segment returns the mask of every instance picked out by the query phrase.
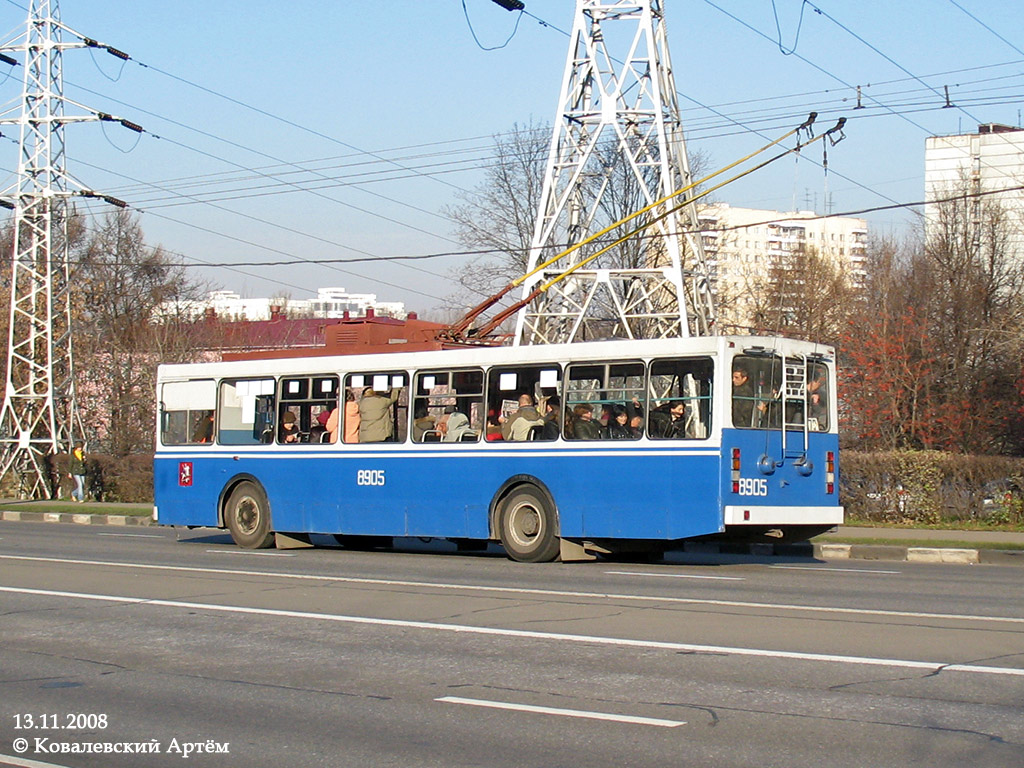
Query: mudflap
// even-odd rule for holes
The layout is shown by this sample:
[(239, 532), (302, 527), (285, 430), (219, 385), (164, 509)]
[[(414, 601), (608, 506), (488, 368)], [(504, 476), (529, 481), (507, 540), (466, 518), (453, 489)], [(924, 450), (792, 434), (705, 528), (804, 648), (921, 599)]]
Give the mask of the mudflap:
[(575, 562), (592, 561), (596, 559), (598, 554), (610, 554), (610, 550), (606, 548), (589, 541), (584, 541), (578, 542), (563, 538), (560, 538), (560, 556), (559, 558), (561, 562)]
[(275, 549), (282, 549), (310, 548), (314, 546), (310, 541), (310, 537), (308, 533), (287, 533), (275, 532)]

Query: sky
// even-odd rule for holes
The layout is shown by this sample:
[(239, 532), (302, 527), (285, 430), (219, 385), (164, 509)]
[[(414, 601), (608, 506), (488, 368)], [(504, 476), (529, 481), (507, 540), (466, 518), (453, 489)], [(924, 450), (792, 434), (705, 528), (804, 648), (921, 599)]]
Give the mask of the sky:
[[(138, 215), (148, 243), (161, 246), (197, 280), (247, 296), (313, 297), (318, 287), (341, 287), (431, 315), (453, 292), (449, 273), (468, 259), (444, 210), (468, 200), (483, 181), (495, 137), (522, 125), (555, 121), (575, 0), (526, 0), (526, 13), (507, 12), (490, 0), (396, 0), (287, 3), (264, 0), (61, 0), (61, 19), (73, 30), (131, 55), (126, 63), (98, 49), (64, 52), (65, 95), (74, 102), (142, 125), (141, 135), (113, 123), (85, 122), (65, 128), (68, 173), (84, 187), (125, 200)], [(735, 206), (837, 213), (923, 200), (925, 138), (975, 130), (979, 121), (1020, 125), (1024, 99), (1024, 17), (1018, 0), (815, 0), (664, 0), (669, 45), (689, 151), (702, 153), (711, 168), (727, 164), (796, 126), (814, 109), (823, 127), (846, 115), (845, 139), (828, 151), (828, 175), (822, 170), (820, 142), (800, 158), (787, 159), (718, 192), (717, 199)], [(903, 208), (864, 214), (873, 233), (903, 236), (915, 231), (919, 216)], [(25, 29), (28, 0), (0, 0), (0, 34), (11, 44)], [(0, 67), (2, 117), (17, 117), (22, 97), (21, 68)], [(2, 189), (17, 183), (17, 126), (5, 125), (0, 145)], [(105, 203), (85, 200), (81, 209), (102, 216)], [(386, 257), (450, 255), (402, 263)], [(310, 264), (325, 259), (362, 259), (351, 263)], [(68, 114), (90, 114), (69, 104)]]

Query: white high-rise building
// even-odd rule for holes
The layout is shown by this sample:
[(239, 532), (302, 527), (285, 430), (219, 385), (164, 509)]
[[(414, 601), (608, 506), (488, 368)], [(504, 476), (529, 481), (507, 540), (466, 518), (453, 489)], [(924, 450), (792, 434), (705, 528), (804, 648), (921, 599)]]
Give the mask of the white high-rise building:
[(761, 327), (765, 319), (756, 316), (764, 306), (773, 266), (786, 264), (789, 256), (812, 248), (820, 255), (835, 260), (854, 286), (862, 283), (865, 276), (867, 225), (865, 219), (845, 217), (822, 218), (812, 211), (783, 212), (735, 207), (722, 203), (708, 205), (699, 215), (704, 231), (704, 246), (713, 280), (719, 326), (723, 330)]
[(995, 194), (980, 196), (979, 201), (997, 201), (1007, 213), (1009, 244), (1012, 253), (1019, 263), (1024, 263), (1024, 189), (1024, 129), (1000, 124), (991, 123), (978, 126), (978, 133), (931, 137), (926, 140), (925, 159), (925, 194), (929, 204), (925, 207), (926, 227), (932, 226), (937, 219), (936, 201), (957, 194), (987, 192)]
[(230, 290), (212, 291), (207, 300), (179, 302), (172, 307), (165, 308), (165, 313), (183, 313), (193, 316), (200, 316), (210, 311), (219, 318), (234, 321), (264, 321), (275, 317), (340, 319), (347, 313), (353, 317), (363, 315), (371, 308), (377, 316), (402, 317), (406, 314), (404, 302), (380, 302), (375, 294), (350, 294), (340, 287), (319, 288), (315, 299), (297, 299), (281, 296), (265, 298), (244, 298)]

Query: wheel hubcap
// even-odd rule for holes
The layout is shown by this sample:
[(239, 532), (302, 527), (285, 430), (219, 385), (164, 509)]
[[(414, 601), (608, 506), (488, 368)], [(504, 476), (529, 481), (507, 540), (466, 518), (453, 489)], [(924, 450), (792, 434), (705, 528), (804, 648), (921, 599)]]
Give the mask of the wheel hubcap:
[(251, 534), (256, 530), (259, 520), (260, 515), (258, 506), (252, 498), (247, 497), (240, 500), (236, 508), (236, 518), (240, 530), (246, 534)]
[(525, 545), (533, 542), (539, 534), (541, 527), (541, 519), (539, 513), (534, 507), (527, 505), (520, 505), (513, 510), (510, 516), (510, 532), (517, 543)]

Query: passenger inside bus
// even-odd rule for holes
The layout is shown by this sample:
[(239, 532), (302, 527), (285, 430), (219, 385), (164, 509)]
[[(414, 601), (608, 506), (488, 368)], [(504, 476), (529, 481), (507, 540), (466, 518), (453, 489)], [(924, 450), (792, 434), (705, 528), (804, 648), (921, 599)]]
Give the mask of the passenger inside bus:
[(392, 441), (394, 434), (394, 422), (391, 408), (394, 403), (398, 401), (401, 392), (400, 388), (393, 388), (387, 395), (377, 392), (372, 388), (366, 387), (358, 404), (359, 421), (358, 434), (360, 443)]
[[(355, 443), (359, 442), (359, 425), (360, 421), (359, 412), (359, 406), (354, 394), (350, 389), (346, 389), (344, 411), (344, 420), (343, 441), (346, 443)], [(336, 442), (336, 436), (333, 436), (331, 442)]]
[(280, 443), (296, 443), (300, 442), (300, 434), (296, 420), (295, 414), (290, 411), (285, 411), (282, 416), (280, 429), (278, 438)]
[(519, 441), (527, 441), (532, 426), (543, 426), (544, 420), (534, 406), (533, 397), (529, 394), (521, 394), (518, 400), (519, 408), (507, 417), (502, 425), (502, 435), (504, 440)]
[(573, 439), (584, 440), (596, 440), (601, 439), (601, 432), (600, 423), (593, 421), (593, 406), (587, 403), (582, 403), (575, 406), (573, 411), (574, 415), (573, 430)]
[(611, 414), (606, 427), (606, 434), (608, 439), (633, 439), (637, 436), (632, 431), (629, 424), (629, 417), (625, 408), (620, 405), (616, 404), (611, 406)]
[(682, 400), (672, 400), (661, 405), (651, 411), (649, 427), (651, 437), (669, 439), (682, 438), (686, 436), (686, 403)]
[(486, 439), (488, 442), (495, 441), (499, 441), (503, 440), (501, 424), (499, 422), (499, 418), (493, 410), (488, 413), (486, 424)]
[(475, 439), (475, 434), (471, 428), (468, 416), (456, 410), (454, 406), (446, 406), (446, 420), (440, 425), (443, 436), (441, 441), (446, 442), (459, 442), (465, 439)]
[(199, 443), (210, 443), (213, 441), (214, 429), (214, 414), (211, 409), (210, 411), (200, 411), (198, 423), (194, 432), (192, 442)]
[(548, 441), (557, 439), (561, 431), (560, 400), (556, 394), (544, 400), (544, 422), (538, 439)]
[(428, 413), (427, 407), (424, 403), (416, 406), (414, 413), (414, 418), (412, 430), (413, 442), (424, 442), (426, 433), (435, 431), (436, 423), (436, 418)]
[(317, 413), (313, 424), (310, 429), (309, 438), (309, 443), (319, 443), (327, 441), (328, 430), (326, 426), (329, 420), (331, 411), (326, 407), (322, 407), (322, 409)]

